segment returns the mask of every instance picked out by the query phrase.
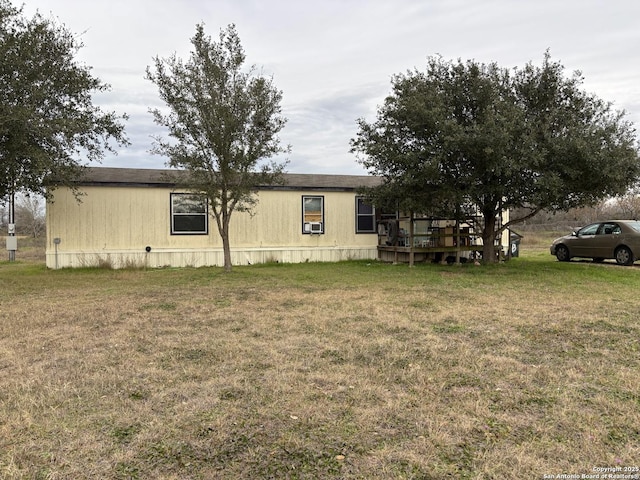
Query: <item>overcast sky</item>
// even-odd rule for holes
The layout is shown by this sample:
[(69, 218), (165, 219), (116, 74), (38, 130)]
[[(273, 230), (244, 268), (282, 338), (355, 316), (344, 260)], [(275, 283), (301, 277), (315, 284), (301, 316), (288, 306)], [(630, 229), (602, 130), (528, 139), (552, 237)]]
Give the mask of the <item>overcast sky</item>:
[(424, 69), (427, 57), (438, 53), (446, 59), (473, 59), (483, 63), (496, 62), (503, 67), (521, 67), (531, 60), (539, 66), (546, 49), (571, 72), (580, 69), (585, 77), (584, 89), (628, 112), (628, 119), (640, 125), (640, 67), (637, 50), (640, 45), (640, 3), (636, 0), (64, 0), (24, 0), (24, 13), (30, 17), (37, 10), (46, 17), (55, 17), (77, 35), (84, 45), (77, 58), (93, 68), (93, 73), (113, 88), (94, 100), (105, 110), (129, 114), (125, 129), (132, 144), (104, 160), (103, 166), (151, 168), (164, 168), (166, 159), (149, 153), (153, 134), (163, 134), (147, 109), (161, 105), (155, 85), (143, 77), (154, 56), (167, 57), (174, 53), (186, 60), (191, 50), (190, 40), (198, 23), (204, 23), (206, 32), (216, 40), (221, 29), (234, 22), (247, 55), (247, 65), (253, 64), (274, 79), (275, 86), (283, 91), (283, 113), (289, 120), (281, 134), (282, 142), (292, 146), (287, 170), (292, 173), (367, 174), (349, 151), (349, 141), (356, 135), (358, 117), (374, 120), (377, 107), (390, 91), (390, 76), (416, 68)]

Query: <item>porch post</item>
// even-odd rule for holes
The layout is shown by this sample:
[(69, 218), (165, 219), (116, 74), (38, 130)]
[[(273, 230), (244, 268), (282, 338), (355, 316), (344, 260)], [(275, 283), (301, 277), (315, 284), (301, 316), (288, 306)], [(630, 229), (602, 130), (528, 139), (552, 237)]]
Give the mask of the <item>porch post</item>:
[(409, 249), (409, 267), (414, 267), (414, 212), (411, 210), (409, 218), (409, 244), (410, 242)]

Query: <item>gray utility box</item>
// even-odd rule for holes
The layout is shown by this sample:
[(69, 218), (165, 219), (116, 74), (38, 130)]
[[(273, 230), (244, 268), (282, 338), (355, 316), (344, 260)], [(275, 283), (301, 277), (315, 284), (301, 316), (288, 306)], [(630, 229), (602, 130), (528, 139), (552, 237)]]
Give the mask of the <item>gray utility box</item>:
[(7, 236), (6, 239), (6, 249), (10, 251), (16, 251), (17, 249), (17, 237), (15, 236)]

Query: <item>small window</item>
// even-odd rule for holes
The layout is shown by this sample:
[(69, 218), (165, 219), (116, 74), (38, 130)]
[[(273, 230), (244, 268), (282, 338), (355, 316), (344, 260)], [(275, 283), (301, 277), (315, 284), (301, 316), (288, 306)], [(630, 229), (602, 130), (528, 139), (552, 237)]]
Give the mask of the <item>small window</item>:
[(208, 214), (206, 197), (197, 194), (177, 193), (171, 194), (171, 234), (187, 234), (204, 235), (208, 234)]
[(361, 197), (356, 197), (356, 233), (376, 233), (375, 208), (370, 204), (366, 203), (365, 199)]
[(313, 234), (315, 233), (320, 234), (324, 233), (324, 196), (302, 196), (302, 224), (303, 228), (302, 230), (304, 234)]

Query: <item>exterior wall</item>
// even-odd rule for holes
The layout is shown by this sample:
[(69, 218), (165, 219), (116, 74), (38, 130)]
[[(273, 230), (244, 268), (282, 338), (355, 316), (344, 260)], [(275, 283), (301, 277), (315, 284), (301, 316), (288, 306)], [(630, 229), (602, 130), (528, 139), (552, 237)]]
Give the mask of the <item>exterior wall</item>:
[[(83, 194), (78, 203), (69, 189), (62, 188), (55, 191), (53, 203), (47, 204), (47, 267), (54, 268), (91, 266), (106, 264), (116, 268), (131, 266), (159, 267), (164, 266), (223, 266), (222, 244), (215, 220), (209, 216), (208, 235), (171, 235), (170, 193), (179, 191), (164, 187), (120, 186), (88, 186), (80, 188)], [(264, 190), (258, 194), (258, 203), (252, 216), (242, 212), (233, 212), (230, 235), (233, 265), (240, 265), (275, 261), (293, 263), (309, 261), (336, 261), (350, 259), (377, 259), (377, 234), (356, 234), (355, 191), (320, 191)], [(302, 195), (318, 195), (324, 197), (324, 234), (302, 234)]]

